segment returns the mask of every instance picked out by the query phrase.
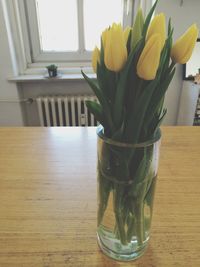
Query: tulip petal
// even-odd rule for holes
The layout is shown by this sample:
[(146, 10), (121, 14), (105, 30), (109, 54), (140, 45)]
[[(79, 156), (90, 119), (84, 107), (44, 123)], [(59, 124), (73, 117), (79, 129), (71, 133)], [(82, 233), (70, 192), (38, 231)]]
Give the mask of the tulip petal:
[(151, 80), (155, 79), (158, 68), (159, 67), (161, 50), (161, 36), (158, 34), (153, 34), (147, 42), (140, 56), (137, 66), (137, 73), (139, 77), (145, 80)]
[(123, 30), (121, 24), (113, 24), (108, 33), (107, 33), (105, 49), (104, 54), (104, 61), (107, 68), (112, 71), (119, 72), (124, 66), (127, 60), (127, 51)]
[(103, 45), (103, 48), (105, 48), (107, 36), (109, 30), (107, 27), (102, 33), (101, 37)]
[(96, 73), (97, 69), (97, 63), (100, 63), (100, 49), (99, 51), (98, 47), (95, 47), (94, 51), (93, 49), (92, 58), (92, 66), (95, 73)]
[(157, 33), (160, 34), (161, 38), (161, 48), (163, 48), (165, 43), (166, 37), (166, 22), (165, 15), (163, 13), (159, 13), (161, 14), (156, 15), (153, 19), (148, 29), (147, 33), (146, 40), (150, 40), (149, 39), (152, 35)]
[(184, 64), (189, 60), (191, 56), (196, 43), (196, 41), (198, 37), (198, 33), (199, 31), (195, 23), (175, 42), (175, 43), (172, 48), (171, 55), (172, 60), (177, 63)]

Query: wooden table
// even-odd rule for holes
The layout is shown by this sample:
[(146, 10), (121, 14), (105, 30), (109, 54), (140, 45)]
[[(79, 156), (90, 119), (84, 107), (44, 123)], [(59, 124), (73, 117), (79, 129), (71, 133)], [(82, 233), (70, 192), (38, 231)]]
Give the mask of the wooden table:
[(66, 266), (81, 267), (135, 266), (140, 267), (160, 267), (165, 266), (200, 267), (200, 127), (168, 127), (163, 129), (163, 137), (159, 172), (153, 220), (151, 241), (146, 254), (136, 261), (128, 263), (115, 262), (102, 254), (97, 246), (96, 237), (96, 176), (95, 172), (96, 164), (96, 139), (95, 128), (0, 128), (0, 267), (62, 267)]

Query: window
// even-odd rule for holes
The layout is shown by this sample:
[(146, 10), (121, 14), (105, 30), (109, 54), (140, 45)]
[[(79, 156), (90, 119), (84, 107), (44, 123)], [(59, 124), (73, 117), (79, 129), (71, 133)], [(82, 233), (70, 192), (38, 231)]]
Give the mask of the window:
[[(94, 46), (99, 43), (99, 38), (101, 31), (114, 21), (118, 21), (122, 22), (122, 0), (109, 0), (111, 1), (104, 0), (98, 1), (84, 0), (82, 12), (83, 12), (83, 25), (85, 26), (78, 29), (78, 14), (77, 2), (73, 0), (35, 0), (36, 4), (38, 27), (40, 39), (40, 45), (41, 51), (52, 51), (56, 52), (77, 51), (79, 48), (78, 40), (81, 39), (82, 34), (84, 38), (84, 44), (82, 45), (87, 52), (93, 50)], [(115, 6), (114, 13), (109, 11)], [(48, 12), (46, 11), (48, 6)], [(103, 19), (101, 18), (103, 13)]]
[(76, 1), (72, 0), (67, 0), (69, 1), (63, 0), (35, 0), (37, 15), (38, 27), (40, 39), (40, 47), (41, 51), (58, 51), (62, 52), (67, 51), (74, 51), (78, 50), (78, 29), (77, 8)]
[(94, 46), (96, 45), (100, 46), (100, 42), (99, 38), (102, 31), (104, 29), (113, 22), (123, 22), (123, 12), (122, 14), (123, 6), (123, 2), (120, 0), (109, 0), (111, 1), (105, 0), (97, 1), (85, 0), (84, 3), (84, 8), (83, 12), (84, 16), (84, 29), (85, 45), (85, 49), (88, 50), (93, 50)]
[(113, 21), (120, 22), (125, 26), (131, 18), (131, 12), (128, 8), (133, 0), (55, 0), (29, 0), (25, 2), (27, 12), (26, 19), (27, 19), (28, 31), (30, 35), (30, 42), (32, 62), (45, 62), (54, 61), (63, 62), (67, 61), (72, 62), (84, 62), (89, 60), (91, 56), (91, 52), (96, 44), (100, 43), (99, 38), (101, 31), (113, 22)]
[(91, 57), (91, 53), (95, 45), (100, 45), (100, 35), (103, 29), (115, 22), (121, 22), (124, 27), (132, 24), (135, 8), (141, 1), (142, 5), (145, 0), (67, 0), (8, 0), (4, 1), (7, 5), (9, 15), (11, 20), (13, 37), (18, 59), (22, 61), (21, 73), (25, 73), (27, 69), (35, 69), (39, 67), (43, 68), (49, 63), (56, 63), (63, 67), (77, 67), (90, 66)]

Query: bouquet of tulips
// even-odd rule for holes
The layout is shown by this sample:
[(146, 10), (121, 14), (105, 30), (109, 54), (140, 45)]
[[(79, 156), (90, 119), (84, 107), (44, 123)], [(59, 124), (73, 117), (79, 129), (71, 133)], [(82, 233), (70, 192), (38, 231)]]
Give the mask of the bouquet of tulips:
[[(131, 144), (138, 144), (153, 139), (158, 134), (160, 125), (166, 113), (166, 109), (163, 106), (165, 94), (175, 72), (175, 63), (185, 64), (190, 58), (198, 35), (197, 25), (193, 24), (173, 45), (173, 30), (170, 19), (166, 31), (166, 19), (163, 13), (157, 15), (152, 19), (158, 0), (157, 0), (144, 20), (142, 9), (139, 9), (135, 19), (133, 27), (127, 27), (124, 31), (121, 24), (115, 24), (104, 30), (101, 36), (101, 49), (96, 47), (93, 52), (92, 61), (93, 68), (97, 75), (97, 79), (92, 79), (88, 77), (82, 72), (84, 77), (97, 97), (99, 102), (91, 101), (87, 101), (86, 105), (103, 127), (103, 135), (107, 138), (120, 142)], [(130, 241), (135, 230), (138, 242), (142, 243), (144, 238), (141, 206), (147, 193), (148, 188), (150, 188), (152, 180), (149, 179), (150, 164), (152, 157), (152, 150), (147, 150), (137, 153), (137, 150), (125, 153), (110, 146), (102, 148), (106, 164), (99, 162), (98, 166), (99, 172), (99, 191), (98, 224), (101, 224), (107, 205), (110, 192), (113, 192), (114, 206), (114, 210), (116, 218), (116, 225), (115, 229), (116, 237), (124, 244)], [(134, 230), (130, 217), (136, 217), (136, 225)], [(118, 160), (118, 171), (112, 161)], [(127, 181), (126, 186), (120, 185), (119, 181)], [(111, 166), (108, 173), (107, 165)], [(134, 196), (132, 199), (126, 196)], [(146, 185), (141, 189), (142, 184)]]

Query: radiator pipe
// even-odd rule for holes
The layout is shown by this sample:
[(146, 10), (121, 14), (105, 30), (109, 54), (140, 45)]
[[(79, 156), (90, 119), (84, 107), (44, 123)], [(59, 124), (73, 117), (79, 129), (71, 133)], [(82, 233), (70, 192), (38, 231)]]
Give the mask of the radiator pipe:
[(0, 99), (0, 102), (4, 102), (7, 103), (5, 102), (10, 103), (24, 103), (31, 104), (36, 100), (32, 98), (26, 98), (24, 99)]

